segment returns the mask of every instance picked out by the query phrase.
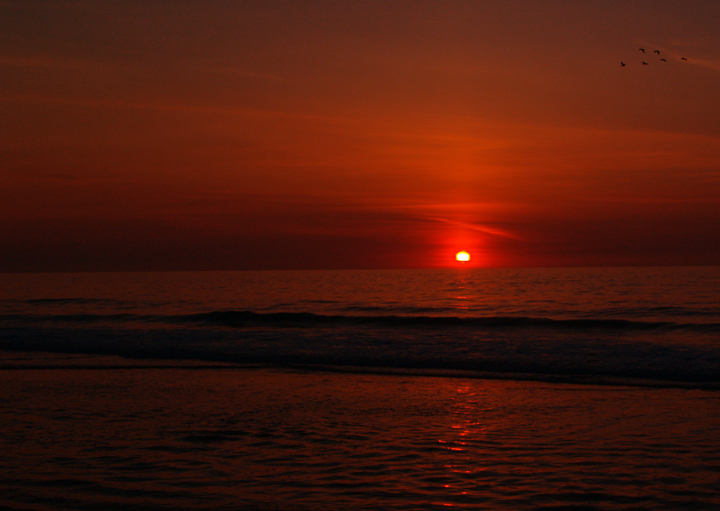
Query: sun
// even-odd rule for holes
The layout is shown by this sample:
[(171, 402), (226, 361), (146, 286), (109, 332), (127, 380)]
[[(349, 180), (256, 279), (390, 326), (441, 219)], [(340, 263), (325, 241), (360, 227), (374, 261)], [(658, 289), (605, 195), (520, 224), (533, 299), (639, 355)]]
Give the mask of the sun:
[(466, 262), (470, 260), (470, 255), (468, 252), (464, 251), (459, 251), (455, 256), (456, 260), (462, 262)]

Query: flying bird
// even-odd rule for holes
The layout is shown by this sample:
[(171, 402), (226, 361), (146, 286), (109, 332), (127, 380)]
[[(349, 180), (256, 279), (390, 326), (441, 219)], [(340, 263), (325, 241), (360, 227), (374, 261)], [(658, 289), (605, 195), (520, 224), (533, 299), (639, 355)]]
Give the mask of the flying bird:
[(642, 64), (643, 65), (650, 65), (648, 63), (643, 61)]
[(660, 51), (658, 50), (656, 50), (653, 52), (659, 55), (660, 53)]
[(663, 58), (659, 59), (664, 62), (667, 62), (667, 60)]
[(621, 61), (621, 67), (625, 67), (626, 65), (627, 64)]
[(644, 53), (645, 53), (645, 49), (643, 48), (639, 48), (639, 51), (643, 52)]
[(681, 60), (687, 61), (688, 59), (684, 57), (682, 57)]

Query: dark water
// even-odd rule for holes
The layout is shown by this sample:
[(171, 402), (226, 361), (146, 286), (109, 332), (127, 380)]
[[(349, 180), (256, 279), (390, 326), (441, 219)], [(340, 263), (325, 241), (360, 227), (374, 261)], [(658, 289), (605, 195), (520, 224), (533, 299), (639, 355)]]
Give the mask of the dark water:
[(584, 509), (720, 509), (720, 313), (718, 268), (524, 270), (0, 275), (0, 509)]
[(130, 358), (181, 359), (224, 362), (331, 366), (336, 369), (475, 373), (487, 377), (623, 383), (716, 387), (720, 380), (720, 268), (695, 268), (420, 271), (342, 271), (0, 275), (0, 349), (114, 355)]
[(422, 509), (592, 509), (605, 510), (718, 509), (720, 502), (720, 404), (717, 393), (699, 390), (639, 388), (433, 377), (304, 372), (275, 369), (30, 369), (0, 371), (3, 393), (0, 422), (3, 433), (0, 469), (0, 504), (13, 509)]

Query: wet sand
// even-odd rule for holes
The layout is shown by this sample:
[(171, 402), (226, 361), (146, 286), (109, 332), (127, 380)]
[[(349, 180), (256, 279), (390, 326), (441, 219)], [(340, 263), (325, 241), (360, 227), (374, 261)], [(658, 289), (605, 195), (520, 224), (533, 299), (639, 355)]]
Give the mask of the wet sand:
[[(720, 393), (700, 390), (660, 389), (396, 375), (345, 374), (260, 368), (162, 367), (110, 358), (7, 354), (2, 372), (0, 505), (15, 509), (123, 509), (133, 506), (146, 509), (443, 509), (450, 506), (466, 509), (716, 509), (720, 502)], [(74, 369), (62, 368), (72, 359)]]

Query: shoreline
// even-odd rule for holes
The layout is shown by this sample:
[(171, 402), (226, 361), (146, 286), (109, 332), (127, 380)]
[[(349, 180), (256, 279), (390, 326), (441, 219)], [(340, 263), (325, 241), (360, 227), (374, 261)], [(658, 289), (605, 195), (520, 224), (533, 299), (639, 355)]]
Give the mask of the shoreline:
[(296, 363), (298, 364), (240, 363), (179, 359), (132, 359), (119, 356), (76, 354), (65, 354), (53, 352), (16, 352), (0, 350), (0, 371), (43, 370), (141, 370), (145, 369), (164, 370), (274, 370), (307, 373), (328, 373), (386, 376), (425, 377), (459, 379), (499, 381), (534, 382), (562, 385), (580, 385), (584, 386), (700, 390), (714, 392), (720, 391), (720, 382), (695, 382), (624, 378), (611, 376), (546, 374), (435, 369), (335, 365)]
[(35, 370), (0, 371), (4, 392), (0, 421), (5, 436), (0, 441), (0, 506), (87, 509), (109, 508), (178, 509), (435, 509), (438, 502), (464, 509), (536, 509), (543, 506), (592, 505), (600, 509), (635, 509), (640, 504), (655, 509), (716, 508), (720, 501), (716, 485), (719, 466), (720, 403), (715, 394), (694, 390), (551, 384), (539, 382), (340, 373), (262, 368), (201, 368), (189, 366), (160, 369), (139, 365), (131, 370)]

